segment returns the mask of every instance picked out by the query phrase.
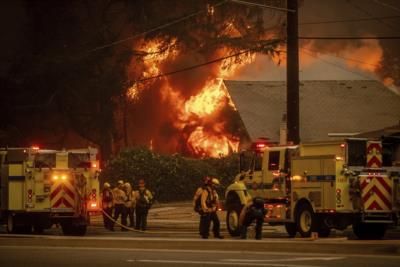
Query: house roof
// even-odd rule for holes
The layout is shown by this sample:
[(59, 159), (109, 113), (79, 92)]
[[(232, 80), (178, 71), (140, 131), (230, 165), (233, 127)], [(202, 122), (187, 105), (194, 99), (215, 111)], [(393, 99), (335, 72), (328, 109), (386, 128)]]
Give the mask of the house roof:
[[(300, 86), (300, 136), (302, 141), (328, 140), (328, 133), (359, 133), (372, 131), (393, 125), (398, 124), (400, 117), (400, 96), (396, 94), (377, 81), (371, 80), (354, 80), (338, 81), (323, 80), (319, 81), (301, 81)], [(286, 81), (240, 81), (224, 80), (224, 85), (240, 115), (246, 129), (251, 139), (254, 140), (260, 137), (267, 137), (274, 141), (279, 140), (279, 131), (282, 118), (286, 111)]]

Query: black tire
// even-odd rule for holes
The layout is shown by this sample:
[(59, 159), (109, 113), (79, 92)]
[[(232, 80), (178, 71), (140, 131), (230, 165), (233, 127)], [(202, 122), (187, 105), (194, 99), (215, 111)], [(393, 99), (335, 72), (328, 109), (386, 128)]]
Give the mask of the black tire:
[(296, 223), (285, 223), (285, 227), (286, 231), (288, 234), (290, 238), (292, 238), (296, 236), (297, 231), (297, 227)]
[(82, 224), (69, 222), (65, 222), (61, 224), (62, 230), (64, 235), (69, 236), (83, 236), (85, 235), (87, 230), (87, 226), (86, 224)]
[(74, 231), (74, 235), (77, 236), (84, 236), (86, 233), (87, 229), (87, 225), (76, 225)]
[(33, 225), (33, 229), (34, 233), (39, 234), (43, 234), (44, 232), (44, 227), (41, 225)]
[(386, 232), (387, 227), (385, 224), (373, 223), (367, 223), (357, 222), (353, 224), (353, 232), (359, 239), (364, 240), (378, 240), (383, 238)]
[(68, 223), (64, 222), (66, 223), (61, 223), (61, 225), (62, 231), (64, 235), (68, 236), (72, 235), (72, 224), (70, 223)]
[(232, 237), (235, 237), (240, 235), (240, 228), (239, 219), (241, 211), (243, 207), (244, 206), (238, 203), (237, 203), (234, 205), (230, 205), (228, 208), (226, 218), (226, 223), (227, 229), (229, 233)]
[(7, 217), (7, 226), (6, 228), (8, 233), (21, 234), (31, 234), (32, 230), (32, 225), (30, 224), (22, 224), (22, 219), (10, 213)]
[(330, 233), (331, 233), (331, 229), (329, 228), (324, 227), (320, 227), (320, 229), (318, 229), (318, 236), (321, 237), (329, 237)]
[(297, 230), (303, 238), (304, 237), (310, 237), (312, 232), (316, 232), (317, 226), (316, 228), (317, 224), (315, 213), (313, 211), (312, 207), (308, 204), (305, 203), (300, 206), (296, 214), (296, 220)]
[(8, 233), (16, 233), (16, 229), (17, 229), (15, 220), (15, 216), (10, 213), (9, 215), (8, 213), (7, 220), (7, 224), (6, 228)]

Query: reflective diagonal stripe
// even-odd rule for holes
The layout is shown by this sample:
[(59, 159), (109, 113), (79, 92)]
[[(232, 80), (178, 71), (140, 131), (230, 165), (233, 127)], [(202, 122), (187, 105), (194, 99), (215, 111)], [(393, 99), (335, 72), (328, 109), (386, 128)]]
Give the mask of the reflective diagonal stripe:
[(56, 208), (74, 208), (76, 201), (76, 195), (75, 190), (72, 183), (69, 181), (56, 181), (52, 186), (52, 191), (50, 195), (51, 204), (51, 208), (55, 209)]
[(372, 156), (372, 157), (368, 159), (367, 166), (367, 167), (374, 168), (378, 168), (382, 166), (382, 164), (378, 157), (374, 156)]
[(387, 177), (383, 177), (379, 176), (377, 177), (369, 176), (360, 177), (360, 186), (362, 194), (361, 194), (365, 210), (390, 210), (392, 207), (392, 195), (391, 180)]
[(52, 200), (53, 199), (59, 194), (62, 189), (62, 184), (60, 184), (54, 189), (53, 189), (50, 195), (50, 199)]

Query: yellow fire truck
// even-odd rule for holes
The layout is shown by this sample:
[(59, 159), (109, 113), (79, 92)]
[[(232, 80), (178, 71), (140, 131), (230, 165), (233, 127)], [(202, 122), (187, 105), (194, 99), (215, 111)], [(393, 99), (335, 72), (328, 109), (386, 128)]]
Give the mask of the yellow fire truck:
[(7, 231), (11, 233), (29, 233), (33, 230), (39, 233), (55, 224), (61, 225), (64, 235), (84, 235), (92, 214), (100, 212), (99, 185), (99, 163), (96, 158), (97, 149), (91, 148), (60, 151), (34, 148), (5, 148), (0, 150), (0, 219), (2, 223), (7, 225)]
[(243, 152), (240, 157), (240, 173), (235, 177), (235, 181), (227, 189), (225, 194), (227, 215), (226, 221), (228, 230), (233, 237), (240, 234), (239, 215), (244, 205), (255, 196), (260, 196), (264, 198), (267, 211), (265, 222), (272, 224), (284, 224), (289, 236), (294, 237), (298, 231), (302, 237), (310, 237), (314, 231), (321, 237), (327, 237), (332, 229), (338, 229), (343, 230), (352, 224), (354, 234), (361, 239), (378, 239), (383, 237), (388, 225), (398, 225), (400, 205), (400, 187), (399, 183), (400, 169), (400, 139), (387, 137), (381, 140), (354, 139), (347, 139), (340, 141), (318, 142), (293, 146), (284, 146), (270, 145), (261, 142), (253, 144), (251, 151)]

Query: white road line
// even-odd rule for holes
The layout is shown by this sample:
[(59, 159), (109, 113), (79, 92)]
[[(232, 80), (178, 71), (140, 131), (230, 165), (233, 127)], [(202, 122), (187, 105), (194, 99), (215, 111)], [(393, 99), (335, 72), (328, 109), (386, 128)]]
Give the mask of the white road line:
[(128, 259), (127, 262), (138, 263), (152, 263), (173, 264), (183, 264), (204, 265), (226, 265), (233, 266), (231, 265), (244, 266), (262, 266), (283, 267), (320, 267), (316, 265), (295, 265), (289, 264), (267, 263), (257, 263), (239, 262), (241, 261), (236, 262), (232, 262), (210, 261), (199, 261), (177, 260), (152, 260), (142, 259), (140, 260)]
[(233, 262), (239, 261), (244, 262), (282, 262), (301, 261), (318, 261), (316, 260), (324, 261), (328, 261), (337, 260), (346, 259), (346, 257), (295, 257), (297, 258), (281, 259), (268, 259), (264, 260), (260, 259), (223, 259), (220, 261)]

